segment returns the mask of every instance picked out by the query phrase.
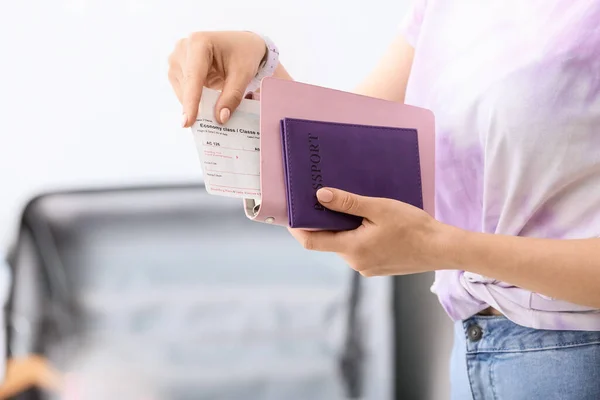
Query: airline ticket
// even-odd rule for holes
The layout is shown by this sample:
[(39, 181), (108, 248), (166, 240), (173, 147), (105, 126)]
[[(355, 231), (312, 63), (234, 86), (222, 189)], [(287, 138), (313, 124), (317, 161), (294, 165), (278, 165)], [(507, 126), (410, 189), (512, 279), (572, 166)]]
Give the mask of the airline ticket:
[(201, 161), (206, 190), (210, 194), (231, 197), (254, 199), (260, 199), (260, 125), (259, 102), (255, 100), (245, 99), (232, 114), (229, 121), (223, 125), (217, 123), (214, 116), (216, 102), (221, 92), (204, 87), (202, 95), (198, 117), (192, 128), (196, 145)]

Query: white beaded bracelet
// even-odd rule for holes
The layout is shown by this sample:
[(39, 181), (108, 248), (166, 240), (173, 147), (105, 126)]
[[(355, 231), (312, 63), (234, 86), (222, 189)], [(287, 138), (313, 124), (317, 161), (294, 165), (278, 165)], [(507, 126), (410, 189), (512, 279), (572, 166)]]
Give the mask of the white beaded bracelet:
[(273, 76), (278, 65), (279, 61), (279, 53), (278, 49), (272, 40), (265, 36), (261, 36), (265, 42), (267, 50), (266, 58), (261, 64), (256, 75), (251, 82), (247, 88), (247, 92), (253, 92), (259, 89), (261, 82), (263, 78)]

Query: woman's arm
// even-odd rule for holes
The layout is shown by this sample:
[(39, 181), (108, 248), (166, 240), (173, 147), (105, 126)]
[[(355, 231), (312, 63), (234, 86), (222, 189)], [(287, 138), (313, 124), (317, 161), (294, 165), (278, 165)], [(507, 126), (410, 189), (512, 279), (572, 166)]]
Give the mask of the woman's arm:
[[(176, 95), (183, 106), (182, 127), (190, 127), (196, 119), (203, 86), (223, 90), (214, 111), (217, 121), (225, 123), (244, 97), (248, 85), (256, 75), (258, 67), (268, 52), (263, 39), (258, 35), (248, 32), (197, 32), (178, 42), (170, 56), (168, 77)], [(371, 74), (358, 88), (357, 93), (393, 101), (403, 102), (404, 96), (412, 62), (413, 50), (403, 38), (397, 38), (390, 46), (386, 54)], [(280, 63), (276, 68), (275, 77), (292, 80), (290, 75)]]
[(409, 78), (414, 56), (414, 49), (402, 36), (398, 36), (390, 45), (371, 73), (367, 77), (355, 90), (356, 93), (368, 96), (402, 103), (404, 102), (407, 83)]
[[(356, 88), (353, 92), (363, 95), (403, 103), (405, 98), (406, 87), (410, 73), (414, 54), (414, 49), (402, 36), (398, 36), (390, 45), (383, 56), (378, 62), (373, 70)], [(293, 79), (280, 62), (273, 76), (282, 79), (293, 80)]]
[(444, 266), (449, 269), (460, 269), (503, 281), (531, 291), (577, 304), (600, 308), (600, 239), (564, 240), (542, 239), (475, 233), (451, 229), (448, 233), (447, 246), (444, 251), (446, 257)]
[(325, 188), (317, 192), (318, 199), (326, 207), (334, 211), (364, 217), (363, 224), (356, 230), (337, 232), (292, 230), (292, 233), (305, 248), (312, 250), (335, 252), (342, 256), (350, 266), (365, 276), (401, 275), (446, 269), (464, 270), (509, 283), (548, 296), (586, 306), (600, 308), (600, 239), (564, 240), (516, 237), (469, 232), (441, 223), (422, 210), (404, 203), (387, 199), (365, 197), (335, 189)]

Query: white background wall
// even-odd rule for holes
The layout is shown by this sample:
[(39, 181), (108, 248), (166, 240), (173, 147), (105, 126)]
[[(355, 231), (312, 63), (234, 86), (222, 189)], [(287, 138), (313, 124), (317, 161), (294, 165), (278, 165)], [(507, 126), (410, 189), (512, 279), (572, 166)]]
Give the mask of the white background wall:
[(167, 58), (176, 40), (196, 30), (248, 29), (264, 32), (276, 41), (282, 53), (282, 60), (297, 80), (343, 89), (350, 89), (362, 79), (392, 38), (411, 0), (308, 0), (286, 1), (262, 0), (52, 0), (2, 0), (0, 10), (0, 245), (7, 245), (12, 238), (20, 210), (31, 196), (47, 189), (81, 187), (111, 183), (201, 180), (200, 167), (190, 133), (179, 128), (181, 110), (167, 82)]

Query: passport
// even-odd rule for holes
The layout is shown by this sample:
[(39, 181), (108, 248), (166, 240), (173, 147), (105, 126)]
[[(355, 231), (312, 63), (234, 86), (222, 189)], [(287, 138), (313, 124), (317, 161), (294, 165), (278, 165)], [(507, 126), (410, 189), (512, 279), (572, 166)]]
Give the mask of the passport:
[(316, 191), (324, 186), (343, 190), (365, 196), (393, 199), (407, 203), (419, 208), (423, 208), (423, 204), (418, 135), (417, 129), (341, 123), (291, 118), (283, 118), (280, 125), (286, 197), (289, 227), (307, 229), (338, 231), (355, 229), (361, 225), (362, 218), (325, 209), (317, 200)]

